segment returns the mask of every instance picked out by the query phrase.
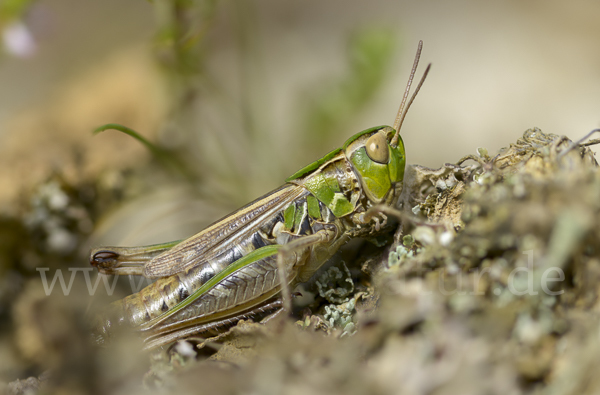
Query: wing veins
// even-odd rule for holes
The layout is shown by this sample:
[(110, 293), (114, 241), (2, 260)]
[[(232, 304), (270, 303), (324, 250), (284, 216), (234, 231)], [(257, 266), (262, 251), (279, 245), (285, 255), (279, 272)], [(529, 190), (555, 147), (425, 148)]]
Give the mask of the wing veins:
[(152, 278), (169, 276), (206, 263), (213, 258), (221, 253), (238, 239), (243, 238), (261, 224), (262, 220), (271, 216), (305, 192), (304, 188), (293, 184), (287, 184), (274, 190), (212, 224), (202, 231), (161, 254), (148, 261), (144, 267), (144, 276)]

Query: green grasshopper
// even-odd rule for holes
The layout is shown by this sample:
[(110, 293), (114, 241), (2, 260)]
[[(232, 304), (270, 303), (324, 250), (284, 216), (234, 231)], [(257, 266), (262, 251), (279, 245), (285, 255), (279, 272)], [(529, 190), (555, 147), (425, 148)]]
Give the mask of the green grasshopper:
[(269, 315), (290, 310), (290, 289), (307, 280), (350, 238), (371, 235), (381, 230), (388, 223), (385, 213), (396, 208), (403, 185), (405, 166), (405, 150), (399, 129), (430, 68), (430, 63), (411, 98), (407, 101), (422, 49), (420, 41), (408, 83), (393, 127), (381, 126), (370, 128), (352, 136), (344, 145), (298, 171), (288, 178), (285, 184), (221, 219), (187, 240), (140, 247), (103, 247), (92, 250), (90, 261), (101, 273), (135, 275), (159, 279), (142, 290), (112, 304), (111, 311), (99, 321), (97, 337), (98, 342), (106, 341), (115, 325), (127, 324), (139, 331), (145, 342), (145, 348), (159, 347), (190, 336), (219, 333), (244, 318)]

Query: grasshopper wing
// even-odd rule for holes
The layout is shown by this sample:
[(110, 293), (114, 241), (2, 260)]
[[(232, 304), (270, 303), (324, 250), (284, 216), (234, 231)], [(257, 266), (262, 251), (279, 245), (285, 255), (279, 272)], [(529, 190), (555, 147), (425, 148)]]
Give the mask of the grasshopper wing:
[(183, 241), (172, 248), (146, 262), (143, 271), (143, 276), (153, 278), (169, 276), (210, 262), (210, 260), (228, 251), (232, 248), (253, 235), (268, 220), (279, 214), (293, 201), (307, 192), (303, 187), (289, 183), (259, 198), (236, 211), (217, 221), (199, 233)]

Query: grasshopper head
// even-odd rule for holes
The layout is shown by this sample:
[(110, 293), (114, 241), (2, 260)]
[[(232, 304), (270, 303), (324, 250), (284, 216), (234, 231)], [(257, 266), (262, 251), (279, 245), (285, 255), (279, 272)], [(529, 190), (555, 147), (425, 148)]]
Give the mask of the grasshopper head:
[[(403, 141), (393, 128), (386, 126), (381, 126), (368, 129), (354, 136), (346, 142), (343, 148), (347, 159), (351, 162), (359, 177), (364, 191), (368, 199), (375, 203), (380, 203), (395, 184), (403, 181), (405, 166), (405, 151)], [(393, 145), (393, 140), (396, 135), (397, 143)]]
[(404, 145), (399, 133), (403, 121), (410, 107), (421, 87), (432, 65), (428, 65), (411, 98), (407, 101), (414, 75), (418, 65), (423, 43), (420, 40), (413, 66), (406, 88), (405, 93), (396, 117), (393, 128), (388, 126), (381, 126), (365, 130), (350, 138), (344, 145), (345, 155), (352, 164), (358, 174), (365, 193), (368, 199), (375, 203), (381, 203), (392, 188), (403, 181), (405, 166), (405, 154)]

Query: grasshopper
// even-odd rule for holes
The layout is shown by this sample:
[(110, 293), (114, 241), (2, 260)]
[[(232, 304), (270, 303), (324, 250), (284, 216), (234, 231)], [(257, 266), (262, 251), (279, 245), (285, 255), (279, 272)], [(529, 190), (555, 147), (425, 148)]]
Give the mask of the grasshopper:
[(388, 223), (385, 213), (396, 208), (403, 185), (405, 166), (405, 149), (399, 131), (408, 110), (430, 70), (430, 63), (411, 98), (407, 101), (422, 49), (421, 40), (398, 114), (393, 127), (380, 126), (367, 129), (349, 138), (341, 148), (334, 150), (290, 176), (283, 185), (219, 220), (186, 240), (141, 247), (102, 247), (91, 250), (90, 263), (104, 274), (140, 275), (159, 279), (140, 291), (112, 304), (110, 310), (98, 323), (97, 341), (105, 343), (115, 325), (129, 325), (139, 332), (145, 342), (145, 348), (155, 348), (191, 336), (219, 333), (244, 318), (270, 315), (290, 309), (290, 289), (307, 280), (350, 238), (374, 234)]

